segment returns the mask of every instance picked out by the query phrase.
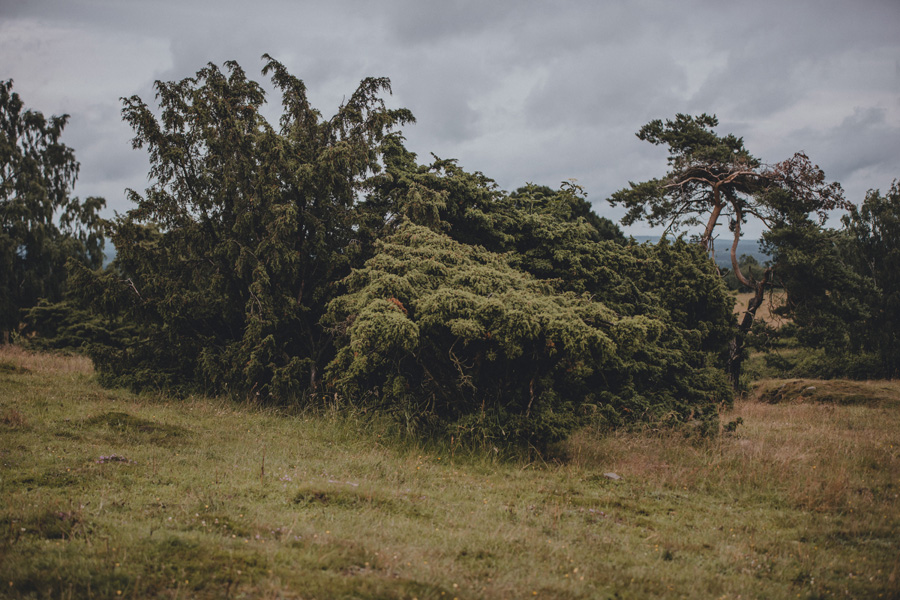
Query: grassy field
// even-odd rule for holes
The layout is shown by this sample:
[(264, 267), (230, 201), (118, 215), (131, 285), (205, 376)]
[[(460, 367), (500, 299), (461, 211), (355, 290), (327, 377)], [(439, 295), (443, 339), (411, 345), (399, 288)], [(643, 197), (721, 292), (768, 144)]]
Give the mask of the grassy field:
[(464, 453), (449, 446), (429, 449), (401, 439), (371, 419), (323, 413), (287, 414), (200, 397), (179, 401), (99, 388), (87, 360), (26, 353), (0, 347), (0, 596), (15, 598), (550, 598), (900, 598), (900, 383), (769, 381), (722, 418), (724, 422), (743, 420), (735, 432), (704, 440), (673, 432), (578, 433), (551, 460), (499, 460), (492, 452)]

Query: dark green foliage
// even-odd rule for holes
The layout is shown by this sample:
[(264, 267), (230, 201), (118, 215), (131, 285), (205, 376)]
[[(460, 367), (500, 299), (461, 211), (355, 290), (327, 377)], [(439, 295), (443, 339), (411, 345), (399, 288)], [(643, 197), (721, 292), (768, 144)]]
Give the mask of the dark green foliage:
[(786, 223), (767, 233), (765, 238), (778, 266), (778, 275), (787, 291), (787, 305), (781, 310), (793, 319), (798, 340), (803, 345), (824, 350), (826, 355), (816, 359), (810, 357), (804, 366), (798, 365), (793, 372), (809, 376), (894, 377), (900, 372), (900, 275), (900, 186), (895, 182), (886, 196), (871, 190), (860, 207), (852, 207), (843, 220), (843, 230), (821, 229), (809, 222)]
[(850, 241), (839, 231), (822, 229), (813, 223), (796, 224), (775, 228), (764, 235), (765, 242), (771, 249), (777, 268), (778, 279), (786, 288), (788, 304), (777, 312), (790, 317), (798, 327), (797, 334), (801, 344), (816, 347), (842, 347), (846, 345), (849, 327), (858, 326), (861, 321), (868, 318), (863, 305), (857, 301), (865, 286), (865, 280), (845, 259), (845, 251), (838, 248)]
[(123, 332), (121, 325), (109, 318), (105, 318), (87, 309), (75, 298), (70, 296), (65, 300), (53, 303), (42, 300), (25, 312), (23, 321), (25, 340), (30, 347), (40, 350), (56, 350), (81, 351), (91, 344), (109, 344), (114, 336)]
[[(438, 161), (430, 166), (417, 166), (413, 155), (399, 147), (386, 158), (386, 168), (369, 202), (376, 198), (385, 213), (404, 216), (440, 235), (425, 246), (444, 257), (443, 245), (455, 240), (460, 247), (452, 252), (501, 252), (503, 269), (513, 268), (540, 280), (540, 294), (613, 310), (614, 319), (646, 319), (654, 324), (647, 343), (633, 346), (629, 336), (601, 330), (616, 343), (615, 359), (581, 356), (587, 369), (576, 377), (552, 365), (573, 348), (565, 347), (566, 340), (554, 340), (553, 359), (536, 349), (512, 360), (498, 353), (483, 338), (487, 330), (495, 337), (497, 325), (482, 322), (467, 311), (476, 311), (478, 294), (486, 294), (505, 311), (514, 309), (519, 301), (502, 294), (504, 277), (493, 278), (478, 292), (482, 265), (458, 264), (453, 275), (429, 273), (429, 288), (407, 289), (406, 270), (432, 269), (437, 258), (420, 267), (404, 252), (423, 253), (418, 241), (410, 250), (408, 236), (385, 245), (365, 269), (349, 279), (352, 296), (335, 302), (332, 320), (345, 335), (333, 372), (348, 398), (369, 392), (371, 402), (397, 410), (411, 419), (424, 414), (457, 436), (523, 438), (542, 443), (561, 436), (590, 410), (615, 424), (658, 420), (665, 415), (674, 421), (710, 415), (710, 408), (730, 397), (722, 382), (722, 356), (733, 331), (732, 303), (705, 252), (681, 241), (653, 246), (626, 245), (618, 227), (592, 213), (581, 188), (565, 182), (558, 191), (530, 184), (507, 196), (482, 174), (468, 174), (451, 161)], [(425, 305), (439, 316), (429, 316), (429, 323), (458, 322), (456, 331), (420, 327), (421, 308), (410, 309), (409, 299), (439, 293), (460, 294), (470, 303), (461, 316), (442, 305)], [(549, 405), (558, 424), (543, 424), (533, 411)], [(349, 358), (354, 339), (369, 350)], [(393, 349), (386, 358), (372, 351), (382, 343)], [(492, 378), (468, 371), (489, 368)], [(365, 327), (349, 324), (366, 314)]]
[(508, 206), (508, 196), (496, 186), (495, 182), (479, 172), (469, 173), (457, 165), (456, 161), (436, 158), (431, 165), (419, 165), (414, 154), (404, 148), (400, 139), (386, 140), (384, 158), (384, 172), (371, 178), (371, 192), (365, 202), (369, 219), (380, 226), (386, 223), (389, 231), (402, 217), (439, 232), (448, 232), (457, 240), (466, 244), (480, 245), (495, 251), (503, 251), (513, 239), (501, 227), (508, 216), (503, 209)]
[(451, 160), (435, 159), (431, 165), (419, 165), (414, 154), (406, 150), (398, 138), (386, 141), (384, 172), (370, 179), (372, 193), (365, 199), (368, 212), (375, 223), (392, 222), (401, 215), (415, 223), (446, 233), (459, 242), (481, 246), (494, 252), (521, 251), (529, 243), (527, 229), (533, 226), (523, 221), (528, 217), (539, 219), (545, 216), (555, 223), (569, 223), (581, 226), (581, 234), (592, 241), (615, 240), (624, 244), (625, 238), (614, 223), (594, 213), (581, 188), (566, 181), (556, 192), (545, 186), (525, 185), (510, 195), (498, 189), (495, 182), (479, 172), (468, 173)]
[[(126, 100), (123, 115), (136, 131), (134, 145), (150, 150), (152, 186), (142, 195), (130, 192), (136, 207), (110, 225), (118, 257), (104, 273), (74, 268), (80, 300), (89, 300), (94, 314), (113, 315), (95, 323), (91, 353), (105, 383), (213, 392), (284, 402), (304, 394), (309, 402), (335, 398), (389, 413), (414, 430), (489, 443), (525, 442), (542, 447), (591, 419), (610, 424), (710, 421), (730, 396), (721, 367), (725, 343), (733, 329), (730, 299), (705, 252), (680, 240), (648, 247), (627, 243), (615, 224), (594, 214), (580, 187), (566, 182), (557, 190), (529, 184), (508, 195), (481, 173), (467, 173), (450, 159), (420, 166), (392, 128), (413, 119), (408, 112), (387, 110), (377, 94), (388, 90), (387, 80), (366, 80), (336, 116), (326, 122), (307, 104), (304, 85), (269, 58), (265, 69), (282, 93), (285, 113), (278, 133), (262, 118), (263, 92), (232, 62), (225, 74), (212, 65), (182, 82), (158, 83), (159, 117), (137, 97)], [(48, 304), (34, 311), (34, 324), (61, 338), (70, 334), (69, 314)]]
[(0, 82), (0, 282), (0, 341), (6, 340), (10, 332), (18, 327), (20, 310), (33, 306), (43, 297), (54, 303), (62, 298), (66, 285), (66, 262), (71, 258), (90, 268), (100, 267), (104, 241), (98, 212), (106, 204), (102, 198), (91, 197), (83, 201), (69, 196), (80, 169), (73, 150), (59, 141), (69, 115), (46, 118), (39, 112), (27, 110), (18, 94), (12, 91), (12, 80)]
[(810, 214), (816, 214), (820, 225), (825, 221), (828, 211), (846, 206), (839, 183), (827, 184), (822, 170), (801, 153), (775, 165), (764, 165), (744, 148), (743, 140), (732, 135), (720, 136), (712, 130), (719, 124), (716, 116), (703, 114), (696, 118), (679, 113), (673, 121), (652, 120), (637, 133), (638, 137), (655, 145), (668, 146), (670, 171), (663, 178), (635, 184), (613, 194), (609, 200), (613, 205), (622, 204), (628, 210), (622, 222), (627, 225), (644, 219), (652, 225), (666, 225), (668, 230), (688, 226), (704, 225), (698, 242), (711, 253), (719, 219), (727, 219), (731, 235), (731, 272), (740, 285), (754, 292), (730, 345), (727, 368), (734, 388), (740, 387), (744, 342), (766, 291), (773, 286), (771, 267), (755, 273), (752, 264), (740, 264), (736, 251), (747, 219), (752, 216), (767, 225), (774, 223), (811, 223)]
[(866, 340), (859, 345), (877, 355), (882, 361), (884, 377), (900, 377), (900, 182), (895, 180), (887, 194), (882, 196), (879, 190), (870, 191), (862, 205), (851, 209), (849, 214), (842, 219), (846, 231), (851, 240), (849, 246), (853, 250), (848, 259), (859, 273), (863, 274), (870, 282), (870, 293), (862, 297), (862, 301), (867, 304), (871, 317), (866, 323), (865, 334)]
[[(329, 380), (345, 397), (398, 414), (411, 423), (461, 438), (491, 441), (526, 440), (538, 446), (560, 438), (593, 413), (615, 424), (639, 421), (679, 421), (710, 416), (728, 395), (722, 372), (706, 364), (706, 355), (697, 349), (701, 334), (692, 339), (662, 320), (641, 314), (622, 316), (588, 296), (558, 291), (551, 282), (542, 282), (511, 267), (508, 258), (465, 244), (421, 226), (406, 223), (379, 245), (377, 254), (346, 280), (350, 293), (331, 302), (327, 318), (338, 334), (339, 353), (328, 369)], [(622, 246), (609, 244), (623, 254)]]
[(378, 170), (382, 143), (395, 125), (413, 120), (406, 110), (388, 110), (378, 95), (390, 90), (387, 79), (366, 79), (332, 119), (324, 120), (308, 103), (305, 86), (274, 60), (268, 57), (264, 71), (282, 93), (284, 111), (278, 132), (259, 113), (265, 101), (262, 88), (233, 63), (227, 63), (227, 74), (211, 64), (183, 82), (157, 82), (160, 117), (136, 96), (124, 101), (123, 116), (135, 129), (134, 147), (149, 149), (152, 185), (143, 196), (130, 192), (136, 207), (110, 226), (118, 254), (113, 269), (101, 275), (78, 274), (84, 290), (95, 298), (95, 308), (114, 309), (138, 330), (138, 338), (96, 348), (92, 355), (109, 382), (188, 388), (284, 400), (305, 390), (314, 390), (331, 351), (330, 337), (317, 323), (336, 285), (360, 256), (356, 199), (369, 175)]

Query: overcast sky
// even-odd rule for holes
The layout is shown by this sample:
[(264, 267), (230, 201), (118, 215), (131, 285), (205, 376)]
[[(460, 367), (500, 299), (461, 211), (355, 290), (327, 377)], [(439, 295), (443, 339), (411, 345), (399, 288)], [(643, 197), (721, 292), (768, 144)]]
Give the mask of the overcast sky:
[[(411, 109), (418, 121), (404, 130), (409, 146), (424, 163), (431, 155), (457, 159), (464, 169), (483, 172), (508, 191), (530, 182), (557, 187), (562, 180), (577, 179), (598, 213), (616, 220), (622, 215), (605, 202), (615, 189), (665, 173), (665, 150), (637, 140), (634, 133), (649, 120), (705, 112), (719, 115), (719, 132), (742, 136), (749, 151), (766, 162), (778, 162), (801, 150), (844, 186), (848, 199), (859, 203), (869, 188), (887, 189), (900, 174), (900, 0), (633, 1), (417, 0), (358, 1), (248, 0), (0, 0), (0, 79), (10, 79), (28, 107), (48, 114), (71, 114), (63, 140), (75, 149), (82, 168), (75, 194), (105, 196), (110, 213), (130, 209), (124, 188), (142, 190), (148, 185), (146, 153), (130, 149), (131, 129), (120, 120), (121, 98), (135, 94), (152, 104), (154, 80), (175, 80), (190, 76), (209, 62), (238, 61), (251, 77), (263, 82), (261, 54), (270, 53), (307, 84), (313, 105), (328, 117), (366, 76), (388, 76), (393, 86), (392, 104)], [(277, 121), (280, 98), (270, 94), (271, 122)], [(651, 232), (643, 225), (625, 230), (636, 235)]]

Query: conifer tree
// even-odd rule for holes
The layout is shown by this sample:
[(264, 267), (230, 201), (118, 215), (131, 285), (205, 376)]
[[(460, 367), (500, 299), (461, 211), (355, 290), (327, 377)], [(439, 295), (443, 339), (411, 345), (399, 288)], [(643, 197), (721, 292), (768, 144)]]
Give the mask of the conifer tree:
[(843, 219), (841, 229), (822, 229), (814, 222), (799, 220), (781, 223), (766, 233), (764, 240), (778, 267), (778, 276), (787, 291), (785, 304), (777, 310), (790, 319), (800, 342), (805, 346), (824, 350), (829, 359), (822, 372), (805, 375), (865, 378), (892, 378), (900, 373), (900, 220), (900, 185), (896, 180), (886, 194), (871, 189), (859, 207), (853, 205)]
[(742, 139), (730, 134), (721, 137), (712, 129), (719, 124), (715, 115), (692, 116), (679, 113), (674, 120), (655, 120), (643, 126), (637, 134), (639, 139), (667, 147), (669, 172), (663, 177), (630, 185), (609, 197), (610, 204), (624, 206), (627, 210), (622, 222), (627, 225), (644, 219), (651, 225), (666, 225), (666, 232), (688, 226), (704, 226), (698, 242), (711, 253), (716, 236), (715, 230), (721, 220), (727, 220), (731, 238), (731, 258), (732, 272), (743, 286), (753, 289), (755, 293), (743, 314), (738, 331), (731, 344), (729, 360), (729, 374), (735, 387), (739, 386), (745, 334), (749, 331), (765, 293), (773, 284), (773, 270), (767, 269), (758, 280), (741, 268), (736, 250), (748, 218), (755, 218), (768, 228), (786, 220), (805, 220), (812, 214), (823, 224), (830, 210), (847, 207), (840, 184), (826, 183), (824, 172), (801, 152), (775, 165), (765, 165), (745, 148)]
[(26, 109), (20, 96), (12, 91), (13, 81), (0, 82), (0, 282), (0, 342), (5, 342), (20, 323), (20, 310), (34, 306), (42, 297), (52, 302), (60, 300), (65, 290), (67, 260), (74, 259), (91, 268), (99, 267), (102, 262), (104, 241), (99, 212), (105, 205), (103, 198), (91, 197), (83, 201), (70, 195), (80, 169), (73, 149), (59, 141), (70, 116), (64, 115), (45, 118), (42, 113)]
[(334, 116), (326, 120), (309, 104), (304, 83), (267, 55), (264, 72), (282, 94), (283, 115), (278, 130), (261, 116), (266, 94), (234, 61), (225, 64), (226, 72), (211, 64), (181, 82), (157, 82), (158, 113), (137, 96), (124, 100), (123, 117), (135, 129), (134, 147), (149, 150), (151, 185), (144, 194), (129, 192), (135, 207), (112, 224), (112, 237), (119, 254), (113, 271), (104, 275), (79, 274), (83, 287), (102, 304), (125, 315), (125, 320), (142, 328), (143, 336), (126, 344), (95, 348), (94, 357), (109, 380), (141, 385), (165, 385), (283, 400), (302, 392), (315, 393), (332, 347), (329, 335), (318, 322), (339, 281), (359, 257), (357, 199), (368, 177), (378, 171), (382, 144), (395, 126), (412, 121), (409, 111), (387, 109), (380, 95), (391, 90), (387, 79), (366, 79)]

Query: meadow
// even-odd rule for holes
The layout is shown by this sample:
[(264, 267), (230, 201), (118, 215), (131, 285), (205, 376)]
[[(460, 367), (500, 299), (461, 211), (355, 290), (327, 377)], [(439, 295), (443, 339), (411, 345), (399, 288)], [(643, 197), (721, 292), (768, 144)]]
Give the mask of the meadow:
[(764, 381), (722, 416), (723, 432), (706, 438), (689, 431), (580, 431), (549, 455), (510, 455), (492, 447), (469, 448), (411, 440), (385, 420), (344, 410), (286, 411), (203, 397), (176, 398), (100, 388), (85, 358), (31, 353), (7, 345), (0, 349), (0, 594), (9, 598), (389, 598), (424, 599), (479, 598), (898, 598), (900, 589), (900, 382)]

